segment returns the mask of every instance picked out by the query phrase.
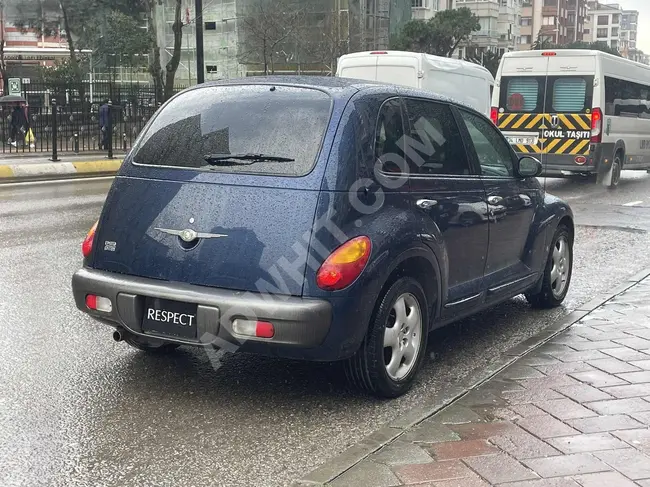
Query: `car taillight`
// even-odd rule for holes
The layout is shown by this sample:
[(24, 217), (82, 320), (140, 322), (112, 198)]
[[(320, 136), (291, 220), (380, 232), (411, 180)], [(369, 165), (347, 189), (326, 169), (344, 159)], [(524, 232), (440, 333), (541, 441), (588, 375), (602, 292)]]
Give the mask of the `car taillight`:
[(82, 244), (82, 252), (84, 257), (88, 257), (92, 251), (94, 239), (98, 223), (97, 221), (92, 227), (88, 233)]
[(492, 107), (491, 110), (490, 117), (493, 123), (496, 125), (498, 124), (498, 108), (496, 107)]
[(602, 112), (600, 108), (594, 108), (592, 112), (591, 131), (591, 143), (601, 143), (602, 139), (603, 125), (603, 116)]
[(371, 251), (371, 242), (369, 238), (365, 236), (361, 236), (350, 240), (339, 247), (328, 257), (319, 269), (316, 276), (316, 280), (318, 287), (324, 290), (331, 291), (340, 290), (345, 288), (354, 282), (364, 269), (369, 259)]

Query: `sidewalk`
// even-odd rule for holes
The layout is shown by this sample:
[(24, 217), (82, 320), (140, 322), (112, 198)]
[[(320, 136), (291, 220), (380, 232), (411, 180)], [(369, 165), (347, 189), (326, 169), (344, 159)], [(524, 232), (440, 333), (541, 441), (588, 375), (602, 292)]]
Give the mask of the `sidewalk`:
[[(335, 487), (352, 486), (392, 487), (397, 486), (452, 487), (650, 487), (650, 278), (646, 276), (638, 283), (628, 283), (628, 289), (597, 307), (566, 330), (521, 358), (447, 407), (404, 432), (327, 484)], [(318, 485), (308, 477), (299, 485)]]
[(114, 175), (120, 168), (124, 154), (116, 153), (113, 159), (108, 159), (105, 153), (83, 153), (79, 154), (69, 153), (58, 154), (59, 161), (53, 163), (50, 159), (52, 154), (0, 154), (0, 183), (8, 182), (64, 178), (69, 178), (95, 176), (107, 176)]

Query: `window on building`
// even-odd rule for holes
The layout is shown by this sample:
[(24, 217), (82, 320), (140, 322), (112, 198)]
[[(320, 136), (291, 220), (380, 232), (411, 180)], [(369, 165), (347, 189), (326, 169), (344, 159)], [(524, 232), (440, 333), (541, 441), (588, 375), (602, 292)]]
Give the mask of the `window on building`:
[(619, 24), (620, 20), (620, 16), (619, 14), (616, 14), (612, 15), (612, 24), (617, 25)]
[(567, 18), (568, 22), (572, 24), (574, 24), (576, 20), (576, 16), (575, 13), (570, 13)]
[(607, 38), (609, 35), (609, 31), (607, 28), (601, 29), (603, 28), (599, 28), (598, 30), (597, 28), (597, 37), (600, 38)]
[(531, 44), (531, 37), (533, 36), (527, 35), (522, 35), (521, 38), (521, 44)]
[(532, 25), (532, 18), (530, 17), (522, 17), (521, 20), (521, 26), (528, 26)]
[(615, 27), (612, 27), (611, 32), (611, 36), (613, 37), (617, 37), (619, 34), (619, 28)]
[(427, 6), (427, 0), (412, 0), (412, 7), (415, 8), (426, 8)]
[(610, 43), (610, 47), (613, 49), (618, 49), (619, 47), (619, 45), (618, 40), (612, 40)]
[(556, 17), (554, 16), (545, 16), (544, 15), (542, 24), (545, 25), (555, 25), (556, 23)]
[(216, 73), (218, 72), (218, 68), (217, 65), (206, 65), (206, 72), (209, 73)]
[(606, 16), (598, 16), (597, 23), (599, 25), (609, 25), (609, 16), (605, 15)]
[(216, 31), (216, 22), (210, 21), (204, 23), (204, 29), (207, 31)]
[(591, 33), (590, 29), (586, 28), (584, 30), (584, 34), (587, 35), (589, 35)]

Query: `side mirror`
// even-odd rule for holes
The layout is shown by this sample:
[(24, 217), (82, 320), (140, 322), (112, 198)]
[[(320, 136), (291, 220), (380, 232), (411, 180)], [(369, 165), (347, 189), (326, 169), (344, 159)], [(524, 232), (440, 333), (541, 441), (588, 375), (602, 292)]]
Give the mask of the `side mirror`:
[(542, 173), (543, 169), (541, 162), (537, 159), (531, 156), (523, 156), (518, 160), (516, 170), (517, 175), (522, 178), (537, 177)]

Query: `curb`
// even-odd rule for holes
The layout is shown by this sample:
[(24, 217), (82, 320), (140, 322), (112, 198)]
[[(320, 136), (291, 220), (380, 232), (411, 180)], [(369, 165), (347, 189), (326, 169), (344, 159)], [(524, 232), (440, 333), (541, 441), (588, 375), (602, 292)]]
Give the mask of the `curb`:
[(476, 369), (462, 382), (436, 395), (424, 405), (416, 407), (379, 429), (348, 449), (330, 459), (324, 464), (291, 485), (293, 487), (305, 487), (324, 486), (387, 444), (392, 442), (412, 427), (422, 422), (463, 397), (471, 391), (491, 379), (503, 370), (534, 350), (543, 345), (606, 303), (650, 276), (650, 267), (629, 278), (610, 292), (598, 296), (559, 319), (541, 332), (506, 351), (489, 367)]
[(67, 178), (76, 178), (96, 176), (108, 176), (116, 174), (122, 163), (122, 159), (103, 160), (99, 160), (72, 162), (60, 162), (25, 164), (20, 164), (0, 165), (0, 183), (35, 180)]

